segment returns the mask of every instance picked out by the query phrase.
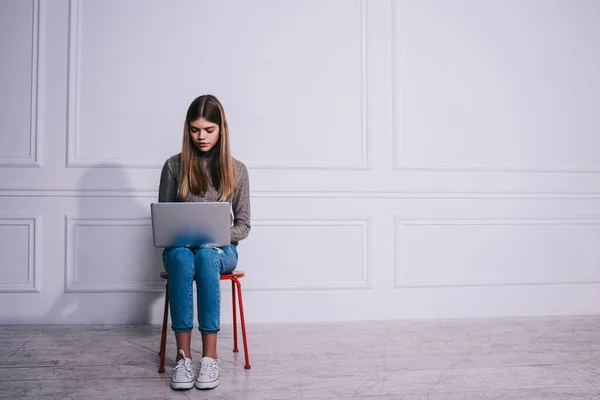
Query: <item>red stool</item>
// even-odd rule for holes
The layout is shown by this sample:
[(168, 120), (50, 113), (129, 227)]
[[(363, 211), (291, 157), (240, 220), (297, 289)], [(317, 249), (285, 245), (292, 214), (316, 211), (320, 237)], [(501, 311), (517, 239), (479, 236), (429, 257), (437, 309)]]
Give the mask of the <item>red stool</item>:
[[(245, 369), (250, 369), (251, 367), (249, 361), (245, 324), (243, 307), (241, 283), (239, 282), (239, 278), (245, 277), (245, 273), (241, 271), (235, 271), (230, 274), (224, 274), (220, 276), (220, 280), (231, 280), (232, 284), (233, 327), (234, 348), (232, 352), (238, 352), (237, 322), (236, 313), (236, 287), (238, 292), (241, 326), (243, 339), (245, 358)], [(165, 373), (165, 366), (166, 340), (169, 304), (168, 285), (168, 273), (164, 271), (160, 273), (160, 278), (167, 280), (165, 292), (165, 303), (162, 330), (160, 349), (159, 353), (160, 357), (159, 373)]]

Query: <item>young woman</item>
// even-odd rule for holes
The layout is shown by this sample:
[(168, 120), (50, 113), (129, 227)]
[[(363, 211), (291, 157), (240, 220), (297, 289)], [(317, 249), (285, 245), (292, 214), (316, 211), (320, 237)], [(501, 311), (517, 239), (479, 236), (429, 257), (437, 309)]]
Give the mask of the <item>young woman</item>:
[[(183, 145), (182, 152), (169, 158), (165, 163), (161, 174), (159, 192), (159, 202), (209, 202), (220, 201), (229, 202), (231, 207), (231, 244), (225, 247), (203, 246), (199, 248), (167, 248), (163, 254), (163, 264), (169, 275), (169, 290), (172, 329), (175, 333), (178, 352), (171, 382), (172, 389), (191, 389), (194, 385), (199, 389), (211, 389), (219, 385), (219, 373), (217, 349), (217, 334), (220, 329), (220, 275), (232, 272), (236, 267), (238, 258), (237, 244), (248, 236), (250, 229), (250, 207), (248, 170), (245, 165), (230, 155), (228, 126), (223, 108), (218, 99), (211, 95), (203, 95), (193, 100), (187, 112), (183, 133)], [(193, 281), (195, 277), (197, 292), (198, 326), (202, 336), (203, 352), (198, 375), (195, 380), (190, 350), (193, 321)]]

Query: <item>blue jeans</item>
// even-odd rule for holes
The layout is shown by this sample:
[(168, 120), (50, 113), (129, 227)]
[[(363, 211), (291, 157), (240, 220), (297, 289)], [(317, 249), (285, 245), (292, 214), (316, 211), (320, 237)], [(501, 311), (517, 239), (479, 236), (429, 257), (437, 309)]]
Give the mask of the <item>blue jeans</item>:
[(230, 273), (237, 267), (238, 253), (235, 245), (230, 245), (225, 247), (219, 248), (208, 246), (193, 249), (181, 247), (167, 248), (163, 253), (163, 264), (169, 275), (168, 282), (168, 291), (170, 299), (170, 307), (172, 323), (171, 327), (174, 332), (187, 332), (193, 329), (193, 281), (195, 277), (197, 293), (198, 327), (202, 333), (217, 333), (220, 329), (220, 302), (221, 298), (220, 283), (220, 274)]

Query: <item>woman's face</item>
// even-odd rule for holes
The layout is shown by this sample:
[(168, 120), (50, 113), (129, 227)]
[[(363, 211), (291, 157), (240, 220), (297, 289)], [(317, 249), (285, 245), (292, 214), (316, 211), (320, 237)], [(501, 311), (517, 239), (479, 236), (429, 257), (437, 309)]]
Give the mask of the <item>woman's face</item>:
[(220, 134), (218, 125), (209, 121), (202, 117), (198, 119), (190, 122), (190, 135), (193, 142), (198, 149), (202, 152), (208, 152), (217, 144)]

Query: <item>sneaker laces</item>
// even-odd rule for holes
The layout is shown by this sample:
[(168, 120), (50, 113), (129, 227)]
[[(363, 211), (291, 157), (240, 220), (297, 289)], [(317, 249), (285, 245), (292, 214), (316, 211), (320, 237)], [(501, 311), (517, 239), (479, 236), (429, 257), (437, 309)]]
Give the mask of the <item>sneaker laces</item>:
[(218, 378), (219, 370), (223, 370), (219, 367), (219, 360), (212, 359), (214, 360), (207, 362), (201, 362), (200, 370), (199, 374), (202, 375), (208, 375), (209, 379), (214, 379)]
[(173, 380), (178, 381), (186, 380), (190, 380), (194, 377), (193, 373), (193, 369), (191, 359), (185, 357), (183, 350), (180, 350), (180, 355), (181, 353), (182, 357), (177, 364), (173, 369)]

